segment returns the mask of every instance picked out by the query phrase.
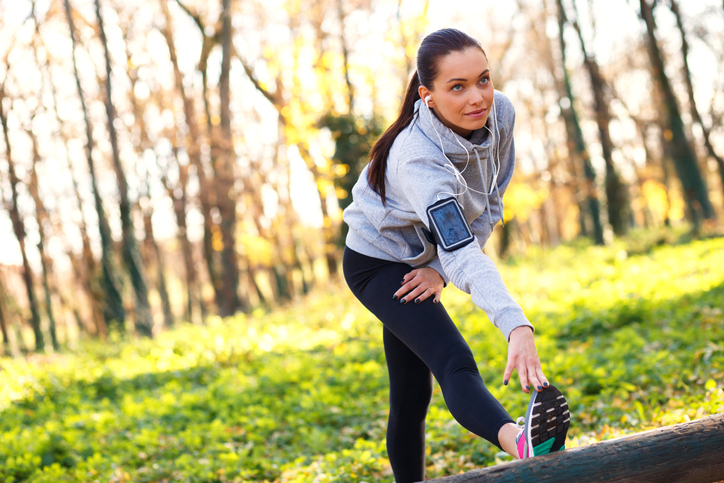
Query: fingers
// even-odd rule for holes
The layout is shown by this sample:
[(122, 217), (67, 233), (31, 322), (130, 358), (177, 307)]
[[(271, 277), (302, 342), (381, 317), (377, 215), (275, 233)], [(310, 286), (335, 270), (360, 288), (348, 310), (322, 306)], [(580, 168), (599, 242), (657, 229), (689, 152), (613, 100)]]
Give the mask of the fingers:
[(422, 302), (432, 296), (434, 296), (439, 301), (440, 294), (435, 292), (434, 288), (428, 288), (426, 289), (421, 285), (409, 292), (401, 294), (398, 298), (400, 299), (400, 303), (404, 305), (409, 302), (413, 302), (417, 304)]
[(541, 389), (539, 390), (542, 390), (548, 387), (549, 383), (547, 379), (544, 374), (540, 365), (538, 365), (536, 369), (536, 373), (538, 380), (540, 383)]
[(527, 367), (523, 365), (524, 366), (518, 367), (518, 374), (522, 389), (527, 395), (530, 391), (530, 385), (528, 379), (528, 372)]
[[(532, 389), (540, 393), (547, 388), (550, 384), (545, 376), (539, 363), (538, 364), (522, 365), (516, 369), (518, 369), (518, 375), (523, 392), (529, 394)], [(506, 367), (504, 375), (504, 384), (507, 385), (513, 371), (516, 367), (510, 360)]]
[(416, 269), (406, 274), (405, 274), (401, 282), (401, 287), (393, 295), (393, 300), (398, 300), (404, 305), (412, 301), (416, 303), (420, 303), (433, 296), (433, 302), (438, 303), (441, 297), (442, 285), (434, 282), (429, 273), (424, 272), (424, 270), (434, 270), (432, 269)]
[(509, 358), (504, 374), (504, 385), (508, 385), (508, 383), (512, 375), (513, 370), (515, 366), (514, 365), (513, 361)]

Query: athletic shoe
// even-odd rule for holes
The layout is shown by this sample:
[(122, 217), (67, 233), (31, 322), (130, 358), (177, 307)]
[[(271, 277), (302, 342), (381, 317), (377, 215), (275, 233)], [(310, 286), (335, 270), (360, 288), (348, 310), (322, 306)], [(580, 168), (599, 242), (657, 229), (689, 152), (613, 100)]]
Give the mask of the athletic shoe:
[(523, 427), (516, 440), (519, 458), (523, 459), (565, 449), (564, 445), (570, 422), (570, 415), (568, 405), (565, 398), (558, 389), (551, 385), (540, 392), (532, 391), (525, 418), (518, 418), (518, 425)]

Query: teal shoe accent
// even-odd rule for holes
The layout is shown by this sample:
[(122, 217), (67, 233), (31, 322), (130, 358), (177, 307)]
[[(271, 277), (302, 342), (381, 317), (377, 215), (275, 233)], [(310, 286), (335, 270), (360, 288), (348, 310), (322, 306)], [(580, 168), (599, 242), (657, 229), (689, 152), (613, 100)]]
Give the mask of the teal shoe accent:
[(554, 442), (556, 438), (551, 438), (533, 448), (533, 455), (536, 456), (549, 453)]

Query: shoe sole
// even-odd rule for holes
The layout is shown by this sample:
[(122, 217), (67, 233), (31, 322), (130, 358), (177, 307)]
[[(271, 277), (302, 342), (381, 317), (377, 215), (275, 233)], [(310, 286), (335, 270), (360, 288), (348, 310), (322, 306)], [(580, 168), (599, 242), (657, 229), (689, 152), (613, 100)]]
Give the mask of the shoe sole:
[(533, 391), (526, 413), (526, 419), (525, 434), (527, 445), (530, 456), (535, 456), (563, 449), (570, 422), (570, 413), (566, 399), (556, 387), (550, 385), (541, 392)]

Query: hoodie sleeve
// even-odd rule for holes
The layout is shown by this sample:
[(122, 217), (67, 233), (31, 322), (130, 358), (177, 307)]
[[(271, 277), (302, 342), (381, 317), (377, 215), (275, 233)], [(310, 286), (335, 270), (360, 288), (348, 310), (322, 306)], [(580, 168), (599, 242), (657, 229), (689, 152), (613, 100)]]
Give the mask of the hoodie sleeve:
[[(503, 281), (497, 268), (492, 260), (480, 250), (480, 242), (476, 238), (475, 243), (471, 243), (460, 249), (450, 252), (439, 249), (437, 253), (440, 265), (444, 274), (442, 278), (447, 278), (459, 288), (470, 295), (473, 303), (484, 310), (495, 326), (499, 328), (507, 340), (513, 329), (523, 325), (533, 327), (527, 319), (518, 303), (513, 299)], [(438, 200), (438, 195), (450, 196), (456, 192), (455, 178), (443, 163), (447, 161), (432, 158), (428, 155), (412, 157), (399, 165), (399, 180), (406, 189), (407, 198), (420, 219), (428, 226), (426, 208)], [(431, 264), (437, 271), (436, 265)]]

